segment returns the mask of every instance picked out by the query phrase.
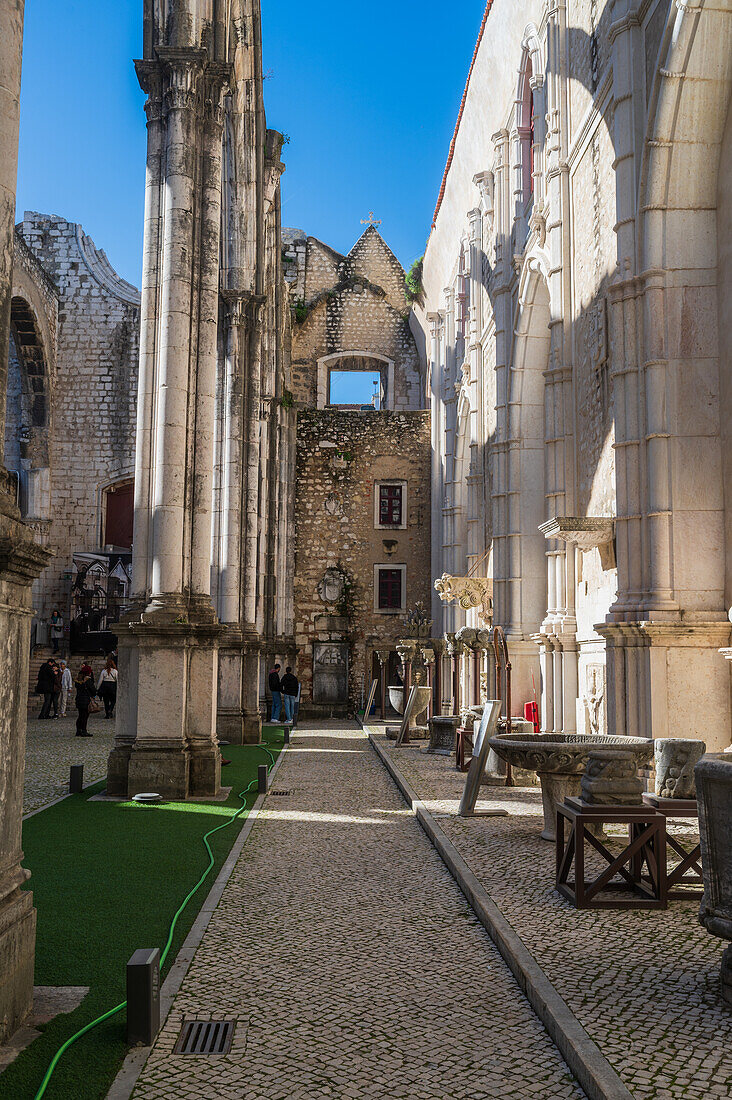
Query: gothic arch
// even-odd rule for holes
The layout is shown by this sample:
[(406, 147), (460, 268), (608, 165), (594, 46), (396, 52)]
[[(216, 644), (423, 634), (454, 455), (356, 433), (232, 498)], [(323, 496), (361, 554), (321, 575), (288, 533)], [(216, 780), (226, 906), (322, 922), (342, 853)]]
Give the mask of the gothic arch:
[(15, 278), (11, 303), (11, 325), (10, 358), (8, 374), (8, 404), (4, 445), (5, 465), (18, 477), (18, 495), (22, 516), (36, 520), (47, 520), (50, 515), (50, 477), (49, 428), (51, 413), (49, 354), (50, 328), (40, 301), (30, 301), (40, 296), (29, 292), (26, 280)]
[[(718, 299), (720, 158), (732, 87), (732, 32), (728, 12), (704, 0), (689, 0), (687, 4), (671, 6), (652, 88), (639, 192), (639, 270), (643, 295), (641, 361), (643, 373), (645, 461), (648, 472), (645, 503), (646, 571), (643, 581), (647, 608), (704, 612), (715, 617), (723, 610), (725, 584), (723, 475), (719, 393), (720, 379)], [(721, 372), (730, 369), (726, 359)]]

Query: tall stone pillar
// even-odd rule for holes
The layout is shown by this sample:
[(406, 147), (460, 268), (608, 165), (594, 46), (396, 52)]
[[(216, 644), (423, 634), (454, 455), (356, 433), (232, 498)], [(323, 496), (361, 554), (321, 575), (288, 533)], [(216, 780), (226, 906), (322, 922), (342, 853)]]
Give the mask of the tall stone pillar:
[(186, 3), (173, 1), (146, 37), (146, 57), (137, 64), (138, 79), (147, 95), (148, 149), (136, 481), (133, 581), (136, 605), (129, 623), (119, 627), (121, 702), (117, 718), (117, 739), (108, 764), (108, 793), (127, 796), (151, 789), (169, 798), (214, 797), (219, 793), (221, 760), (216, 737), (219, 623), (211, 600), (211, 551), (221, 203), (222, 99), (230, 68), (225, 61), (213, 59), (202, 43), (207, 38), (202, 20), (186, 18)]
[[(0, 464), (0, 1045), (15, 1031), (32, 1008), (35, 940), (35, 913), (31, 892), (20, 890), (30, 874), (22, 866), (21, 842), (27, 695), (31, 608), (31, 585), (52, 555), (34, 542), (16, 507), (14, 483)], [(24, 5), (23, 0), (0, 0), (0, 221), (0, 439), (4, 438), (11, 299), (19, 108)]]

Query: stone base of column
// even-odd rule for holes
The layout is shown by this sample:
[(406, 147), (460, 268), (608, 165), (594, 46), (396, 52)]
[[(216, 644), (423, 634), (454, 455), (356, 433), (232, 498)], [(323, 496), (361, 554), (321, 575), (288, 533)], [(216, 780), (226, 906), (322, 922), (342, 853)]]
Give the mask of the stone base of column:
[(255, 744), (261, 742), (261, 719), (259, 711), (259, 696), (260, 640), (256, 631), (224, 625), (220, 641), (219, 655), (217, 718), (217, 734), (219, 739), (234, 744)]
[(15, 890), (0, 907), (0, 1046), (24, 1023), (32, 1010), (33, 996), (36, 914), (30, 892)]
[(732, 716), (729, 667), (720, 659), (718, 650), (730, 643), (730, 624), (721, 612), (718, 620), (665, 622), (639, 621), (599, 624), (594, 629), (605, 639), (607, 655), (607, 718), (609, 734), (661, 738), (675, 737), (704, 740), (708, 752), (722, 752), (729, 747)]
[(141, 620), (117, 627), (119, 646), (119, 701), (117, 707), (116, 740), (108, 761), (108, 794), (130, 798), (139, 793), (156, 792), (169, 799), (214, 798), (219, 794), (221, 761), (216, 734), (216, 701), (219, 626), (214, 623), (165, 623), (146, 621), (143, 614)]

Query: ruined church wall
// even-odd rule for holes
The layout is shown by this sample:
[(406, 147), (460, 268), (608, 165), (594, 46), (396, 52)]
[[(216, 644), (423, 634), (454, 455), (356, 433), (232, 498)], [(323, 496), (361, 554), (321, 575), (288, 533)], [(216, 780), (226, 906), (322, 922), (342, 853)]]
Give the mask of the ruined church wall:
[(139, 348), (139, 293), (116, 275), (106, 258), (77, 225), (59, 217), (27, 212), (19, 228), (23, 238), (59, 291), (58, 338), (55, 374), (51, 381), (50, 446), (50, 516), (49, 544), (56, 553), (44, 576), (45, 606), (35, 609), (42, 618), (48, 616), (54, 604), (67, 609), (70, 583), (64, 578), (74, 551), (101, 549), (103, 514), (103, 491), (108, 485), (134, 475), (137, 368)]
[[(393, 649), (398, 639), (404, 636), (403, 613), (374, 612), (374, 565), (407, 565), (405, 607), (409, 608), (419, 601), (429, 606), (431, 587), (430, 558), (430, 414), (426, 412), (367, 412), (302, 410), (298, 412), (296, 486), (295, 624), (298, 659), (297, 673), (302, 682), (303, 711), (307, 712), (312, 700), (314, 642), (348, 640), (351, 664), (349, 707), (355, 710), (361, 703), (361, 690), (368, 692), (372, 673), (372, 656), (375, 648)], [(377, 480), (403, 480), (407, 482), (407, 529), (376, 529), (374, 519), (374, 485)], [(326, 603), (321, 594), (321, 583), (328, 568), (341, 568), (354, 586), (346, 606)]]

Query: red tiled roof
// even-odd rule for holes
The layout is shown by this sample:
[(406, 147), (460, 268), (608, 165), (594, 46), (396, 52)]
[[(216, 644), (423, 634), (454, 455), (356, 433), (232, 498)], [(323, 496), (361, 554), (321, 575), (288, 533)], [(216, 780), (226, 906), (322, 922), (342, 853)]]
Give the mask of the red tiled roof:
[(443, 176), (439, 195), (433, 218), (432, 227), (434, 229), (446, 188), (447, 179), (453, 160), (456, 142), (465, 106), (471, 78), (485, 29), (488, 16), (493, 0), (487, 0), (482, 21), (462, 98)]

